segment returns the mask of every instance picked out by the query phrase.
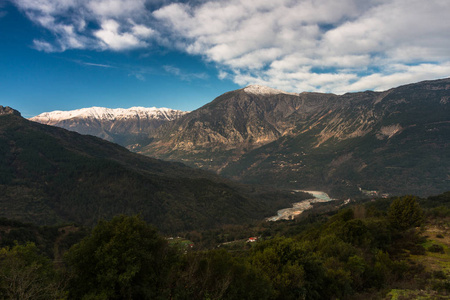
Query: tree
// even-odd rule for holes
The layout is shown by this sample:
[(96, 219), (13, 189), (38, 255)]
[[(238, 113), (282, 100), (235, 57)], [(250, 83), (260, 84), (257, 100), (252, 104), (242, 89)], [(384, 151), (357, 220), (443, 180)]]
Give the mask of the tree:
[(204, 252), (194, 252), (186, 254), (182, 257), (180, 267), (177, 273), (172, 273), (173, 281), (171, 289), (172, 293), (170, 299), (257, 299), (259, 300), (270, 299), (273, 293), (270, 284), (269, 280), (244, 261), (234, 257), (224, 249), (220, 250), (212, 250)]
[(326, 299), (330, 290), (324, 289), (326, 278), (325, 270), (322, 265), (320, 258), (313, 253), (311, 246), (307, 243), (298, 242), (290, 238), (279, 237), (274, 239), (257, 244), (253, 250), (250, 259), (251, 264), (270, 280), (276, 293), (275, 299)]
[(388, 210), (388, 219), (391, 225), (396, 229), (401, 230), (405, 230), (414, 227), (420, 226), (422, 223), (424, 218), (424, 214), (422, 210), (415, 197), (410, 195), (399, 198), (396, 198), (391, 204)]
[(122, 216), (115, 217), (110, 221), (100, 221), (89, 236), (71, 248), (66, 255), (66, 259), (73, 275), (70, 285), (70, 296), (79, 299), (83, 298), (108, 299), (153, 299), (164, 298), (167, 277), (170, 268), (173, 251), (169, 248), (167, 242), (158, 234), (154, 228), (148, 225), (137, 216)]
[(30, 299), (66, 299), (66, 293), (64, 292), (62, 282), (54, 268), (51, 260), (39, 253), (37, 248), (34, 243), (28, 243), (25, 245), (16, 245), (11, 248), (7, 247), (0, 249), (0, 299), (19, 299), (23, 300)]

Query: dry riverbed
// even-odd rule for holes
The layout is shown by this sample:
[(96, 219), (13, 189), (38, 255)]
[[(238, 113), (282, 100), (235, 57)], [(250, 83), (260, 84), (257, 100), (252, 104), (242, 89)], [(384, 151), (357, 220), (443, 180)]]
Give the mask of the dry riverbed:
[(278, 211), (276, 216), (274, 216), (267, 218), (267, 222), (268, 221), (291, 220), (304, 211), (312, 208), (313, 203), (323, 202), (327, 202), (337, 200), (335, 199), (331, 199), (328, 194), (320, 191), (312, 191), (298, 190), (294, 190), (294, 192), (303, 192), (311, 194), (314, 198), (309, 199), (299, 202), (293, 204), (293, 207), (289, 208), (282, 209)]

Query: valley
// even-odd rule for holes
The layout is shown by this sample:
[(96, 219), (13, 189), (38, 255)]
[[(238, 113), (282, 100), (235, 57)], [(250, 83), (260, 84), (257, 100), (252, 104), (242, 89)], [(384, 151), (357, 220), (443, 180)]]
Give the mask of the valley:
[[(126, 137), (127, 122), (123, 121), (123, 138), (121, 144), (141, 154), (165, 160), (180, 162), (189, 166), (211, 171), (224, 177), (247, 184), (261, 184), (278, 189), (292, 190), (299, 187), (304, 190), (322, 190), (334, 197), (357, 197), (362, 195), (360, 188), (377, 191), (381, 194), (399, 195), (409, 193), (424, 196), (445, 191), (450, 188), (450, 113), (449, 108), (450, 78), (438, 80), (418, 82), (379, 92), (369, 91), (339, 95), (316, 93), (287, 93), (283, 91), (256, 85), (225, 93), (207, 104), (191, 112), (180, 113), (151, 130), (133, 131)], [(73, 118), (51, 123), (81, 132), (84, 128)], [(91, 122), (105, 122), (94, 118)], [(96, 135), (104, 138), (103, 134), (91, 132)]]
[(0, 0), (0, 300), (450, 300), (450, 0), (413, 1), (403, 0), (255, 0)]
[(120, 214), (140, 214), (145, 221), (155, 225), (162, 232), (170, 233), (259, 220), (269, 216), (271, 212), (304, 199), (308, 195), (301, 193), (292, 194), (268, 187), (242, 185), (220, 177), (210, 172), (194, 169), (179, 163), (167, 162), (134, 153), (118, 145), (90, 135), (83, 135), (60, 128), (29, 121), (21, 117), (19, 112), (9, 108), (0, 107), (0, 207), (0, 217), (12, 218), (24, 222), (30, 222), (41, 225), (53, 225), (73, 222), (85, 226), (92, 226), (102, 219), (108, 219)]
[[(25, 271), (44, 279), (41, 284), (54, 296), (70, 295), (72, 300), (86, 297), (168, 299), (299, 299), (386, 299), (421, 296), (427, 299), (447, 299), (449, 292), (449, 139), (450, 125), (447, 102), (441, 100), (450, 91), (450, 79), (418, 83), (381, 93), (366, 92), (339, 96), (328, 94), (293, 94), (263, 87), (250, 87), (224, 94), (206, 106), (163, 123), (142, 135), (146, 145), (124, 147), (97, 137), (27, 120), (11, 107), (0, 107), (0, 244), (4, 259), (0, 259), (0, 277), (12, 280), (10, 274)], [(16, 290), (0, 282), (0, 296)], [(124, 274), (134, 280), (125, 283), (127, 289), (116, 287), (123, 283)], [(30, 271), (28, 264), (41, 266)], [(92, 125), (98, 116), (90, 119)]]
[(299, 215), (305, 211), (313, 208), (312, 204), (314, 203), (327, 202), (335, 200), (330, 198), (326, 193), (318, 191), (311, 191), (295, 190), (292, 192), (301, 192), (309, 194), (313, 196), (314, 198), (309, 199), (301, 201), (302, 202), (293, 203), (293, 207), (279, 210), (278, 211), (276, 216), (273, 216), (266, 219), (268, 221), (292, 220)]

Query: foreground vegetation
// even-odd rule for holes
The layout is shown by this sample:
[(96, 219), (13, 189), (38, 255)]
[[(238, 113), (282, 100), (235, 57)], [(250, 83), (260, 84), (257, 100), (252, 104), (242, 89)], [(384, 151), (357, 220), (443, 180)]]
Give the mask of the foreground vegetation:
[[(1, 246), (0, 257), (0, 298), (11, 299), (412, 299), (448, 299), (450, 292), (450, 192), (421, 200), (411, 196), (392, 199), (380, 199), (344, 208), (337, 212), (306, 217), (295, 221), (259, 224), (258, 226), (240, 227), (238, 236), (237, 227), (223, 228), (220, 239), (236, 235), (236, 241), (213, 245), (215, 249), (207, 249), (212, 243), (196, 243), (211, 236), (212, 232), (190, 232), (183, 235), (195, 241), (195, 246), (185, 240), (165, 238), (138, 216), (117, 216), (109, 221), (101, 221), (91, 232), (72, 226), (62, 228), (38, 227), (5, 220), (0, 221)], [(255, 235), (260, 238), (254, 243), (246, 242), (245, 236)]]

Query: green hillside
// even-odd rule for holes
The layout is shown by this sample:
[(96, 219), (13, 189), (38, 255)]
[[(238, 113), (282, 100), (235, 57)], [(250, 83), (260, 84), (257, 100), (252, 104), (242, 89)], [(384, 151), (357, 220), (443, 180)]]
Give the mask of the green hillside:
[[(276, 299), (386, 299), (448, 299), (450, 295), (450, 191), (443, 194), (426, 198), (407, 196), (358, 202), (323, 214), (315, 213), (290, 221), (257, 223), (253, 226), (228, 227), (188, 233), (176, 238), (161, 235), (138, 216), (117, 216), (109, 221), (101, 221), (91, 230), (87, 231), (77, 227), (41, 227), (0, 219), (0, 298), (25, 299), (24, 294), (33, 299)], [(202, 240), (236, 234), (234, 240), (212, 244), (207, 248), (201, 248)], [(12, 245), (8, 242), (15, 237), (18, 241)]]

